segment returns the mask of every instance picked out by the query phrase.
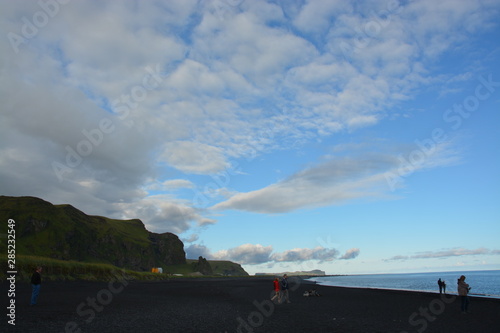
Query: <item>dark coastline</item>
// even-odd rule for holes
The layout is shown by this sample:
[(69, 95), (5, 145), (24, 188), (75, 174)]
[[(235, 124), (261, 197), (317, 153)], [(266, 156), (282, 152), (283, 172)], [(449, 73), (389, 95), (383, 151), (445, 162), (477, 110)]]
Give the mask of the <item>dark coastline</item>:
[[(16, 326), (8, 325), (7, 307), (8, 282), (2, 282), (2, 306), (4, 312), (0, 331), (17, 332), (232, 332), (499, 332), (500, 299), (471, 297), (470, 314), (460, 313), (460, 300), (454, 296), (441, 297), (437, 294), (401, 291), (321, 286), (299, 278), (291, 278), (290, 304), (274, 304), (269, 301), (272, 291), (272, 277), (216, 278), (174, 279), (167, 281), (149, 282), (127, 280), (120, 276), (108, 282), (90, 282), (84, 281), (43, 283), (38, 306), (29, 307), (30, 285), (25, 282), (16, 282)], [(314, 287), (322, 297), (302, 297), (303, 292)]]

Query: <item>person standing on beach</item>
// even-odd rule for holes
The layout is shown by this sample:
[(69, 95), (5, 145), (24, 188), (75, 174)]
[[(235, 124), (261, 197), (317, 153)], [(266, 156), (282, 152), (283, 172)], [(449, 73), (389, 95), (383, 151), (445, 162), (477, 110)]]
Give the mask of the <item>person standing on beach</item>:
[(278, 278), (275, 278), (273, 282), (275, 295), (270, 299), (273, 301), (277, 298), (278, 305), (280, 302), (281, 304), (280, 289), (280, 283)]
[(283, 296), (284, 297), (287, 303), (291, 303), (289, 300), (289, 287), (288, 283), (287, 274), (284, 274), (284, 275), (281, 281), (282, 297), (283, 300)]
[(36, 305), (37, 303), (38, 298), (41, 285), (41, 275), (42, 267), (37, 265), (36, 269), (31, 278), (32, 292), (31, 300), (30, 305)]
[(446, 283), (443, 279), (442, 284), (443, 294), (446, 294)]
[(439, 293), (442, 294), (443, 283), (440, 277), (437, 282), (439, 287)]
[(468, 294), (470, 290), (469, 284), (465, 283), (466, 276), (462, 275), (458, 280), (457, 282), (458, 294), (460, 296), (461, 300), (461, 309), (462, 313), (466, 313), (468, 312), (469, 300)]

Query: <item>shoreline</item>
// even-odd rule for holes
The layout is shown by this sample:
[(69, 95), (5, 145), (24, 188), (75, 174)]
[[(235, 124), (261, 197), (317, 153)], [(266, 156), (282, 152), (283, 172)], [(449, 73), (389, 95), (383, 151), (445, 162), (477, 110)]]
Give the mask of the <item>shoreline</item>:
[[(435, 295), (439, 295), (441, 294), (437, 291), (422, 290), (408, 289), (388, 288), (378, 287), (373, 287), (351, 286), (336, 286), (325, 284), (316, 283), (316, 285), (327, 287), (343, 288), (356, 289), (378, 290), (395, 291), (408, 292), (421, 293), (425, 293)], [(478, 294), (470, 293), (468, 297), (483, 298), (492, 299), (496, 299), (500, 300), (500, 295), (494, 295)], [(447, 292), (443, 295), (458, 296), (457, 292)]]
[[(471, 314), (460, 314), (460, 301), (456, 296), (406, 291), (324, 286), (305, 279), (289, 277), (291, 304), (277, 304), (270, 301), (272, 294), (272, 278), (252, 277), (220, 278), (174, 279), (163, 281), (116, 280), (105, 282), (43, 282), (38, 305), (31, 308), (28, 304), (31, 291), (28, 283), (18, 282), (16, 286), (16, 326), (7, 325), (7, 332), (134, 332), (146, 330), (150, 332), (298, 332), (416, 332), (425, 328), (425, 332), (498, 332), (497, 316), (500, 311), (500, 300), (487, 298), (471, 297)], [(313, 287), (320, 293), (321, 297), (303, 297), (303, 293)], [(2, 281), (2, 293), (6, 294), (8, 285)], [(4, 296), (2, 305), (6, 305)]]
[[(454, 274), (458, 276), (465, 274), (467, 275), (488, 272), (492, 272), (496, 274), (500, 273), (500, 270), (487, 270), (485, 271), (464, 271), (436, 272), (414, 273), (396, 273), (364, 274), (344, 275), (341, 277), (351, 276), (355, 279), (342, 279), (338, 280), (332, 279), (322, 279), (332, 277), (339, 277), (339, 275), (331, 276), (333, 275), (311, 277), (313, 280), (318, 278), (320, 279), (315, 281), (318, 285), (351, 288), (361, 288), (383, 290), (395, 290), (434, 294), (439, 296), (439, 291), (437, 287), (428, 282), (419, 284), (418, 286), (413, 283), (413, 275), (428, 275), (428, 279), (436, 278), (445, 274)], [(472, 297), (480, 297), (485, 298), (500, 299), (500, 291), (496, 288), (490, 288), (485, 284), (481, 289), (473, 289), (469, 296)], [(398, 277), (403, 276), (400, 281), (395, 282), (402, 287), (393, 287), (389, 284), (384, 285), (384, 282), (377, 278), (374, 283), (364, 278), (360, 279), (355, 278), (360, 276), (364, 277), (373, 276), (387, 277), (390, 281), (394, 275)], [(446, 294), (457, 296), (456, 285), (451, 283), (448, 287)], [(491, 285), (496, 285), (495, 280), (490, 279)], [(407, 280), (406, 276), (412, 277), (412, 281)], [(448, 277), (448, 279), (453, 280), (453, 278)], [(419, 286), (421, 289), (414, 288)], [(473, 291), (482, 291), (477, 293)]]

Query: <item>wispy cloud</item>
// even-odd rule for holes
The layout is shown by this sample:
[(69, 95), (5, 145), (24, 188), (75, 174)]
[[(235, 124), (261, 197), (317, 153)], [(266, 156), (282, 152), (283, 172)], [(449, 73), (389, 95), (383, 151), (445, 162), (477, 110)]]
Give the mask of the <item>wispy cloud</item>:
[[(451, 140), (437, 144), (424, 153), (417, 144), (410, 144), (400, 147), (397, 154), (372, 151), (367, 151), (365, 145), (359, 145), (364, 149), (363, 153), (351, 151), (351, 156), (347, 157), (337, 156), (330, 157), (317, 165), (310, 167), (296, 173), (284, 180), (255, 191), (235, 194), (227, 200), (212, 206), (214, 210), (236, 209), (260, 213), (282, 213), (304, 208), (341, 204), (358, 199), (380, 199), (388, 196), (393, 189), (387, 179), (387, 174), (405, 175), (421, 170), (455, 164), (460, 158), (460, 153)], [(416, 163), (405, 162), (405, 157), (415, 151), (419, 151), (421, 157)], [(377, 149), (372, 144), (371, 149)], [(398, 172), (404, 168), (404, 172)], [(398, 176), (402, 182), (402, 177)]]
[(463, 248), (454, 248), (438, 251), (433, 251), (421, 252), (411, 255), (398, 255), (385, 260), (388, 261), (401, 260), (424, 259), (446, 258), (453, 257), (471, 256), (484, 255), (496, 255), (500, 254), (500, 250), (492, 250), (484, 248), (480, 248), (472, 250)]

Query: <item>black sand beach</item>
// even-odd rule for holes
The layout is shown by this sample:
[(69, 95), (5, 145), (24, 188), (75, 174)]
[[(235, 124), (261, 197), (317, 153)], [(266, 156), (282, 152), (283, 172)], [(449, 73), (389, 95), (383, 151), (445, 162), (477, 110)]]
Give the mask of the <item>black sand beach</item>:
[[(2, 306), (4, 313), (0, 331), (17, 332), (258, 332), (500, 332), (500, 300), (471, 297), (470, 314), (460, 313), (460, 301), (453, 296), (442, 298), (437, 294), (427, 293), (315, 286), (298, 278), (291, 280), (290, 304), (273, 304), (270, 300), (272, 289), (272, 278), (224, 278), (176, 279), (160, 282), (144, 282), (128, 280), (120, 278), (107, 282), (43, 282), (38, 305), (29, 307), (30, 285), (25, 282), (16, 282), (16, 292), (15, 327), (8, 324), (7, 294), (8, 286), (6, 282), (2, 283)], [(322, 297), (302, 297), (303, 291), (314, 288), (320, 293)]]

